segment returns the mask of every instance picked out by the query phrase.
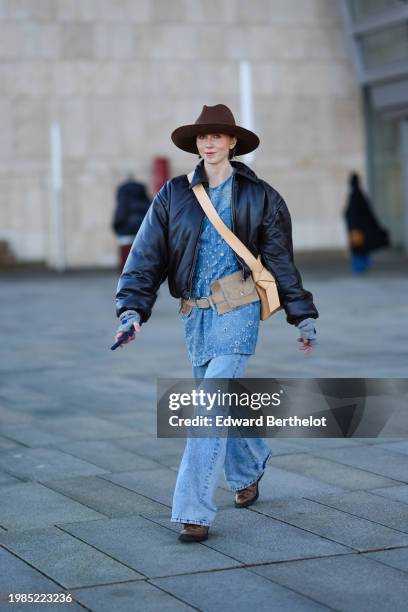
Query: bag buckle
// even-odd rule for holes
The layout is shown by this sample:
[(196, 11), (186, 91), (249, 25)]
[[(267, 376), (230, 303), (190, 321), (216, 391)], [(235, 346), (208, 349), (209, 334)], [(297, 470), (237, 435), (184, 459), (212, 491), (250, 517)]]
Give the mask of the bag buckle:
[(216, 310), (216, 306), (211, 295), (209, 296), (207, 296), (206, 300), (207, 299), (209, 303), (211, 308), (215, 311)]

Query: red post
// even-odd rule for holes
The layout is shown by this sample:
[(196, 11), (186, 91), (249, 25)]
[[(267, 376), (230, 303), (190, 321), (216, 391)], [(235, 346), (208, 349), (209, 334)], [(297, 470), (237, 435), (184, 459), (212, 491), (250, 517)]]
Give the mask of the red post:
[(154, 193), (157, 193), (163, 185), (170, 177), (170, 173), (169, 160), (163, 157), (156, 157), (153, 161), (153, 185)]

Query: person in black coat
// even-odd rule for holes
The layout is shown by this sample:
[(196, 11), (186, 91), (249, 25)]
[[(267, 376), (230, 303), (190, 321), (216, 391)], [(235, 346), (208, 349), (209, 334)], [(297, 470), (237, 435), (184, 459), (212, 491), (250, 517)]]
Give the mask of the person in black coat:
[(357, 274), (365, 272), (371, 264), (370, 253), (375, 250), (389, 246), (388, 232), (380, 226), (372, 210), (368, 199), (361, 189), (360, 185), (359, 174), (352, 172), (349, 179), (350, 189), (347, 205), (344, 211), (344, 216), (348, 232), (352, 271)]
[(131, 174), (125, 182), (118, 186), (116, 194), (116, 207), (112, 223), (112, 228), (118, 237), (120, 266), (119, 271), (121, 273), (131, 248), (134, 239), (139, 229), (151, 202), (147, 194), (145, 185), (135, 181)]

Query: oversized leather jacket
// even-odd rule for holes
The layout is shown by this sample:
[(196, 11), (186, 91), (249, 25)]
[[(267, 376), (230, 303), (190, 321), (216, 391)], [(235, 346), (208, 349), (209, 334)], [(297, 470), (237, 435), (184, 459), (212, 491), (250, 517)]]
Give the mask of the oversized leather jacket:
[[(116, 316), (128, 309), (134, 309), (141, 315), (141, 324), (149, 319), (160, 286), (167, 277), (170, 292), (173, 297), (188, 299), (191, 295), (193, 274), (199, 246), (199, 239), (204, 213), (191, 187), (200, 182), (209, 186), (202, 159), (196, 166), (191, 185), (184, 174), (167, 181), (154, 198), (136, 236), (118, 283), (116, 298)], [(256, 257), (261, 254), (262, 262), (275, 277), (282, 306), (285, 310), (288, 323), (297, 325), (301, 320), (309, 317), (318, 318), (318, 312), (314, 306), (312, 294), (303, 288), (301, 278), (293, 259), (291, 219), (286, 203), (278, 192), (266, 182), (258, 178), (248, 166), (241, 162), (231, 161), (236, 171), (233, 177), (231, 198), (232, 230)], [(241, 258), (237, 256), (245, 278), (252, 272)]]

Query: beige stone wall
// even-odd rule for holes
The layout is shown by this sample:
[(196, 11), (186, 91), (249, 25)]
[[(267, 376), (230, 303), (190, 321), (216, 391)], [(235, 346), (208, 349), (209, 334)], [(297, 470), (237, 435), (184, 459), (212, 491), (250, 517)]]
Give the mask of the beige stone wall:
[(156, 155), (169, 156), (173, 175), (188, 171), (197, 159), (176, 149), (168, 136), (176, 126), (195, 120), (204, 104), (227, 103), (239, 118), (239, 60), (251, 61), (256, 129), (262, 140), (251, 167), (282, 193), (293, 216), (295, 249), (338, 248), (345, 244), (345, 235), (340, 215), (346, 192), (346, 177), (350, 169), (364, 170), (363, 116), (359, 89), (354, 76), (336, 0), (97, 0), (0, 0), (0, 238), (7, 238), (20, 260), (52, 262), (49, 129), (52, 121), (58, 121), (62, 129), (66, 260), (69, 267), (114, 265), (117, 246), (109, 228), (116, 184), (130, 168), (150, 186), (152, 158)]

